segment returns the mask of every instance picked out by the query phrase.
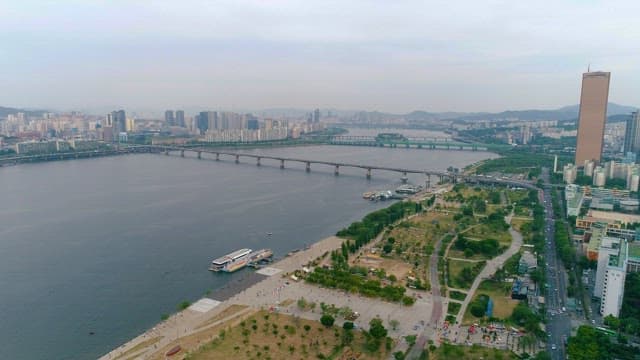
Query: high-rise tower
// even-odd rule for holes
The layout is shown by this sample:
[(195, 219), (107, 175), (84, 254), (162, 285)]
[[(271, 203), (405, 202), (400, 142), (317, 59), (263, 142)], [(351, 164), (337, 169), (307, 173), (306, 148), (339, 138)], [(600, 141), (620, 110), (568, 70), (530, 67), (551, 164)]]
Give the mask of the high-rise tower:
[(575, 164), (579, 166), (586, 160), (592, 160), (600, 164), (603, 146), (604, 131), (606, 119), (607, 108), (610, 77), (610, 72), (588, 72), (583, 74), (579, 113), (576, 154), (575, 159)]
[(628, 153), (630, 152), (636, 154), (640, 152), (640, 112), (637, 111), (632, 113), (631, 117), (627, 121), (625, 134), (624, 145), (624, 153)]
[(175, 121), (174, 112), (173, 110), (166, 110), (165, 113), (165, 121), (168, 126), (173, 126), (175, 125)]
[(176, 126), (185, 127), (186, 125), (184, 115), (184, 111), (182, 110), (177, 110), (175, 113), (175, 124)]

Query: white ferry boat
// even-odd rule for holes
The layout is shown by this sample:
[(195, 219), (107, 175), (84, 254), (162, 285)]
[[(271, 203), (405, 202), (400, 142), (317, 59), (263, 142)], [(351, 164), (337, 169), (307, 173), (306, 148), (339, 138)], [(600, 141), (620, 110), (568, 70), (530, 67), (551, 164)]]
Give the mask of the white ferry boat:
[(212, 261), (209, 270), (217, 272), (221, 271), (230, 272), (229, 269), (237, 270), (236, 266), (231, 265), (238, 264), (244, 262), (244, 266), (248, 260), (252, 250), (248, 248), (244, 248), (233, 252), (222, 257), (216, 259)]
[(219, 258), (212, 261), (209, 270), (217, 272), (234, 272), (252, 263), (256, 264), (272, 257), (274, 253), (269, 249), (264, 249), (253, 251), (251, 249), (245, 248), (246, 249), (241, 249)]

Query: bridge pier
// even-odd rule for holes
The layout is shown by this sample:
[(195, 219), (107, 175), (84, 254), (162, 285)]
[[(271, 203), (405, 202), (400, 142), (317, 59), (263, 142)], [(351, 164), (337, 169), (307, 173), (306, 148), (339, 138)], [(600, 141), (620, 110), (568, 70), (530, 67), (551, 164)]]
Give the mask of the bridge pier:
[(185, 157), (185, 150), (181, 150), (181, 157)]
[(197, 158), (200, 159), (201, 159), (202, 153), (203, 152), (199, 151), (197, 153)]
[(406, 184), (408, 180), (407, 173), (405, 172), (403, 172), (403, 176), (401, 178), (402, 183), (405, 183)]
[(261, 166), (261, 158), (259, 157), (257, 157), (256, 166)]
[(311, 166), (310, 162), (306, 162), (306, 166), (305, 168), (306, 172), (310, 172), (311, 169), (310, 164)]
[(235, 162), (237, 165), (240, 161), (239, 160), (240, 156), (239, 155), (235, 155)]
[(218, 153), (216, 153), (216, 159), (214, 160), (219, 161), (220, 159), (220, 154)]
[(336, 176), (340, 175), (339, 174), (339, 165), (335, 165), (334, 174)]
[(285, 160), (283, 159), (279, 160), (281, 161), (280, 165), (280, 169), (284, 169), (285, 167)]
[(371, 179), (371, 168), (367, 168), (366, 178), (369, 179)]

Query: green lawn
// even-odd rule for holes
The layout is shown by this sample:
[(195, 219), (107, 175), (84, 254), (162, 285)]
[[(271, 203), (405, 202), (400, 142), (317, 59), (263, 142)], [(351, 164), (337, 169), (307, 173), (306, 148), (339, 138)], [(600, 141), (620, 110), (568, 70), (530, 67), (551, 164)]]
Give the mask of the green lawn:
[[(514, 300), (510, 298), (511, 290), (511, 284), (504, 282), (498, 282), (491, 280), (483, 280), (480, 284), (472, 300), (473, 301), (481, 294), (488, 295), (492, 300), (494, 304), (493, 309), (493, 317), (503, 319), (505, 319), (512, 315), (513, 310), (519, 302), (518, 300)], [(464, 315), (463, 320), (463, 324), (469, 324), (477, 321), (478, 319), (471, 314), (468, 307)]]

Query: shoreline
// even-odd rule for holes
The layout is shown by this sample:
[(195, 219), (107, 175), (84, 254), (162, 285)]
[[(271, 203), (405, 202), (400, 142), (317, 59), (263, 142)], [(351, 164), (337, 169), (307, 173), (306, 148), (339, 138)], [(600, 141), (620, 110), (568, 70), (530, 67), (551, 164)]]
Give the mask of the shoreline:
[[(181, 337), (186, 337), (214, 327), (226, 319), (210, 322), (219, 314), (232, 305), (243, 304), (250, 300), (249, 293), (264, 292), (265, 288), (281, 286), (280, 283), (288, 281), (288, 277), (283, 276), (308, 262), (322, 255), (326, 252), (339, 249), (344, 240), (336, 236), (331, 236), (313, 243), (308, 249), (304, 249), (290, 256), (285, 257), (267, 267), (282, 270), (270, 276), (264, 275), (254, 272), (198, 300), (207, 299), (212, 300), (217, 304), (203, 313), (193, 309), (193, 305), (186, 309), (173, 314), (166, 320), (160, 322), (123, 344), (102, 355), (98, 359), (128, 359), (158, 357), (163, 358), (164, 354), (163, 349)], [(160, 338), (152, 343), (148, 340)], [(255, 306), (247, 306), (258, 310)]]

